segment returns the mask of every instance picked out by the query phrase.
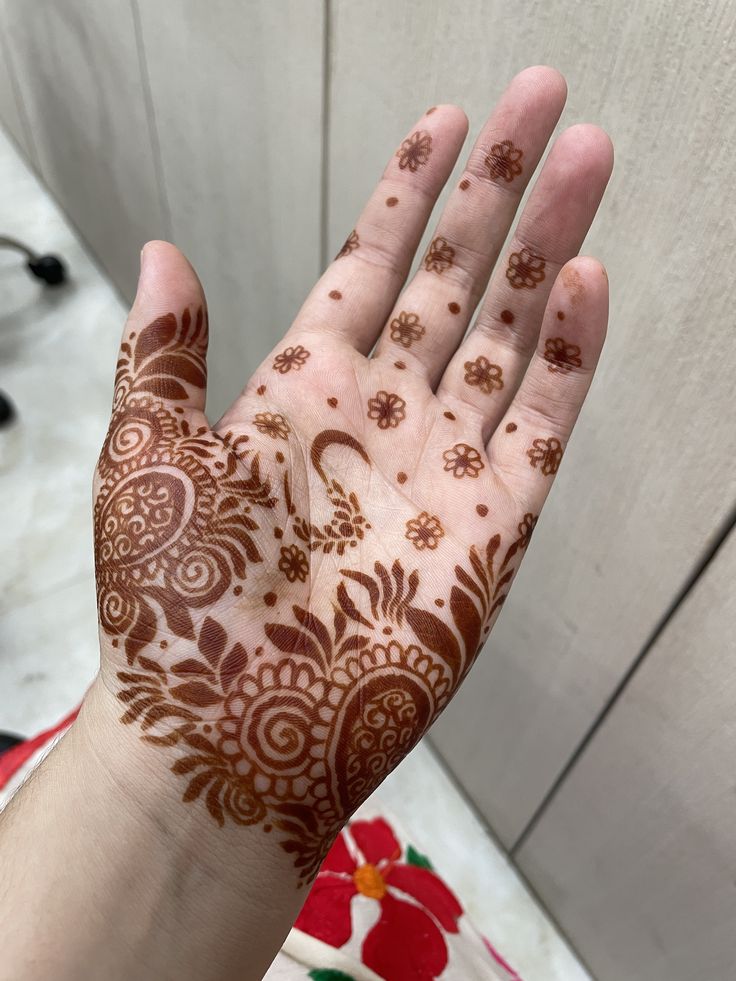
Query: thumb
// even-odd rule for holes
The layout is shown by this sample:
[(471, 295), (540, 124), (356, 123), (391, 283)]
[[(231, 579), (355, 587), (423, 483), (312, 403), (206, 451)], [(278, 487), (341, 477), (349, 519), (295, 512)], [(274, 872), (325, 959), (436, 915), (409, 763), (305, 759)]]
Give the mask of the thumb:
[(114, 409), (121, 408), (132, 397), (141, 398), (152, 397), (174, 406), (204, 410), (206, 390), (206, 356), (208, 333), (206, 303), (199, 279), (188, 261), (176, 247), (162, 240), (146, 243), (141, 254), (141, 269), (136, 297), (125, 327), (116, 371)]

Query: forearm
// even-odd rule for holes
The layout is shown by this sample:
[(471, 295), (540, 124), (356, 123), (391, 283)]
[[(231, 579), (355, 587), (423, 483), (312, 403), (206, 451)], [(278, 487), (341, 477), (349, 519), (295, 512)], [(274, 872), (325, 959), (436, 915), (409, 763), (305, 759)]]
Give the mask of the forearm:
[(158, 978), (198, 979), (262, 978), (304, 900), (288, 856), (257, 827), (230, 826), (222, 829), (196, 808), (181, 806), (181, 784), (164, 768), (151, 767), (151, 752), (118, 723), (109, 695), (99, 683), (91, 691), (76, 723), (0, 817), (0, 865), (2, 871), (2, 978), (13, 979)]

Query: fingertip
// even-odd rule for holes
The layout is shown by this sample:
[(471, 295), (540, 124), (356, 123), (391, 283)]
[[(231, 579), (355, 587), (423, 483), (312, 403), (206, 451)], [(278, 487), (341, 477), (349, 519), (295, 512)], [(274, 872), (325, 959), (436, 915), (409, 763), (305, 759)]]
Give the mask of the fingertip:
[(557, 69), (548, 65), (539, 64), (526, 67), (519, 72), (512, 80), (508, 87), (509, 89), (522, 87), (545, 93), (549, 100), (558, 103), (561, 110), (567, 98), (568, 88), (564, 75)]

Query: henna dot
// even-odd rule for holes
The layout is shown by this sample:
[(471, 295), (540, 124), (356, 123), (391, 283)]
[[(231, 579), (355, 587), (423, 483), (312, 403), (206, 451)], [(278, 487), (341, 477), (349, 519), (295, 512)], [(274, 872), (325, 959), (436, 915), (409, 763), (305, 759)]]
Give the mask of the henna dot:
[(509, 309), (505, 309), (501, 312), (500, 317), (503, 322), (507, 324), (510, 324), (514, 322), (514, 315)]
[(277, 539), (281, 539), (283, 536), (283, 529), (277, 526), (274, 530), (274, 537)]
[(168, 647), (168, 643), (166, 640), (162, 640), (159, 645), (162, 650), (167, 648)]
[(394, 196), (387, 198), (385, 203), (389, 207), (395, 207), (398, 203), (399, 199)]
[(456, 420), (456, 416), (451, 412), (446, 410), (443, 414), (445, 418), (450, 419), (448, 420), (454, 421)]
[(392, 628), (389, 626), (385, 626), (387, 627), (384, 627), (382, 632), (386, 635), (388, 635), (392, 634)]
[(136, 332), (132, 332), (130, 335), (129, 339), (131, 340), (135, 339), (136, 335)]
[(506, 431), (507, 433), (511, 433), (517, 430), (517, 424), (512, 422), (509, 422), (506, 427)]
[(262, 385), (257, 388), (257, 393), (260, 397), (261, 396), (265, 393), (266, 389), (266, 385)]
[(272, 830), (272, 825), (268, 824), (263, 824), (263, 829), (264, 833), (270, 833)]
[(561, 310), (557, 312), (557, 319), (561, 320), (561, 321), (565, 319), (565, 315), (563, 311), (561, 311)]
[(216, 469), (224, 469), (224, 463), (220, 461), (216, 461), (214, 465)]
[(266, 605), (270, 607), (274, 606), (277, 600), (277, 595), (273, 592), (268, 592), (263, 598)]
[(489, 510), (487, 506), (483, 504), (476, 505), (476, 511), (479, 516), (484, 517), (488, 514), (488, 510)]
[(396, 479), (399, 484), (403, 484), (406, 482), (407, 478), (407, 474), (403, 472), (399, 472)]
[(342, 293), (338, 290), (331, 290), (328, 297), (334, 300), (338, 300), (342, 299)]
[(111, 643), (113, 648), (117, 648), (118, 646), (118, 641), (117, 639), (113, 639)]
[(401, 361), (398, 361), (394, 363), (394, 365), (397, 369), (402, 370), (406, 368), (406, 367), (405, 363)]
[(460, 312), (461, 308), (459, 304), (455, 302), (449, 302), (448, 307), (449, 311), (454, 314), (458, 314)]
[(208, 734), (212, 731), (212, 727), (210, 724), (206, 724), (204, 725), (203, 726), (203, 732)]
[(335, 408), (337, 407), (338, 403), (338, 402), (337, 398), (333, 397), (329, 398), (328, 397), (327, 403), (330, 407)]
[(445, 601), (439, 598), (434, 600), (434, 602), (436, 606), (441, 608), (445, 605)]
[(435, 106), (433, 106), (426, 111), (426, 115), (429, 115), (435, 112), (437, 107)]
[(459, 187), (459, 189), (465, 191), (463, 190), (467, 190), (470, 185), (470, 184), (469, 180), (465, 179), (464, 179), (460, 182)]
[(238, 585), (234, 587), (233, 591), (234, 595), (238, 596), (242, 594), (242, 586)]
[(183, 414), (185, 410), (181, 407), (176, 407), (175, 410), (175, 412), (179, 414)]
[(285, 458), (283, 454), (279, 451), (278, 451), (275, 456), (276, 459), (278, 463), (283, 463)]

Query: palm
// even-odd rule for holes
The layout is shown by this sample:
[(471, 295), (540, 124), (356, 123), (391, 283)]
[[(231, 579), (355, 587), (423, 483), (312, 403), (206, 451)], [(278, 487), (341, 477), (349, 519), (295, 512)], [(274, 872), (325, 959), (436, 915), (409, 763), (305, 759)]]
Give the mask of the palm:
[[(500, 323), (526, 323), (525, 335), (475, 330), (452, 357), (479, 291), (463, 277), (442, 276), (458, 264), (464, 243), (450, 203), (444, 221), (454, 237), (437, 236), (418, 275), (393, 310), (397, 270), (374, 259), (386, 255), (383, 244), (362, 239), (360, 225), (314, 291), (282, 344), (269, 356), (216, 428), (203, 415), (206, 321), (195, 280), (166, 246), (162, 254), (179, 272), (173, 311), (146, 319), (135, 307), (117, 366), (115, 411), (98, 467), (95, 518), (103, 672), (126, 707), (122, 721), (137, 724), (144, 739), (178, 748), (172, 770), (183, 778), (184, 800), (202, 799), (217, 822), (255, 823), (277, 833), (305, 878), (314, 872), (329, 840), (350, 813), (421, 737), (468, 671), (507, 594), (589, 380), (605, 327), (600, 267), (585, 260), (563, 271), (548, 306), (541, 347), (528, 368), (544, 307), (544, 258), (514, 251), (485, 303)], [(415, 171), (430, 164), (431, 141), (453, 143), (453, 112), (428, 136), (404, 142), (410, 149), (425, 141), (414, 166), (403, 167), (403, 149), (366, 212), (373, 235), (401, 198), (384, 196), (389, 186), (411, 199)], [(424, 222), (417, 202), (393, 265), (405, 270)], [(487, 184), (519, 175), (515, 167), (491, 168)], [(383, 322), (387, 324), (373, 357), (366, 357)], [(447, 168), (438, 164), (433, 179), (439, 190)], [(562, 338), (553, 320), (569, 318)], [(360, 314), (344, 300), (362, 297)], [(545, 196), (544, 174), (534, 194)]]

